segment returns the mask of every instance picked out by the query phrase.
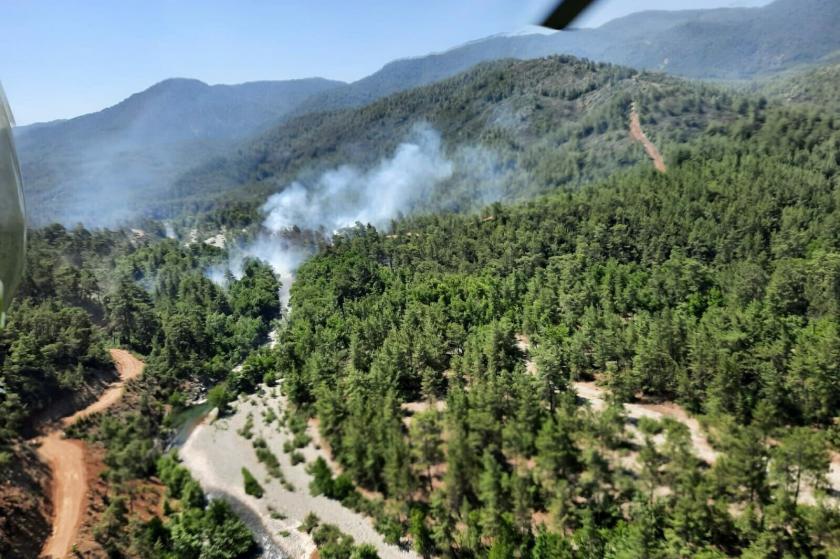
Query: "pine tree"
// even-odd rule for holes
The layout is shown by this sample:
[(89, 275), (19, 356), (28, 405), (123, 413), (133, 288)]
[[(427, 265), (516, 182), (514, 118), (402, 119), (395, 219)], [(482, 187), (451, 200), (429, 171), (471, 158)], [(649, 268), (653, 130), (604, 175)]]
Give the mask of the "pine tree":
[(482, 460), (482, 472), (478, 481), (479, 497), (482, 505), (480, 518), (483, 535), (492, 538), (499, 536), (502, 532), (506, 511), (510, 510), (507, 492), (507, 477), (496, 458), (490, 450), (485, 450)]
[(432, 467), (442, 461), (443, 457), (441, 449), (441, 431), (439, 423), (440, 419), (436, 410), (432, 409), (425, 412), (416, 414), (412, 419), (409, 437), (413, 462), (426, 478), (427, 493), (431, 493), (433, 480)]

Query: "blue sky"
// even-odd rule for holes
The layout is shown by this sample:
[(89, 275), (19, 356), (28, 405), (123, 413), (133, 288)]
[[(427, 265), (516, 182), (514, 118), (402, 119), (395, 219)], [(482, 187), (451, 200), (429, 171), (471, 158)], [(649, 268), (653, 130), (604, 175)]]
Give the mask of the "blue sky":
[[(211, 84), (318, 76), (351, 81), (372, 73), (390, 60), (442, 50), (470, 40), (520, 28), (536, 20), (551, 4), (551, 0), (251, 0), (0, 0), (4, 4), (0, 25), (0, 76), (19, 124), (64, 118), (99, 110), (168, 77), (195, 77)], [(592, 27), (619, 16), (644, 9), (669, 9), (766, 4), (770, 0), (604, 0), (581, 24)]]

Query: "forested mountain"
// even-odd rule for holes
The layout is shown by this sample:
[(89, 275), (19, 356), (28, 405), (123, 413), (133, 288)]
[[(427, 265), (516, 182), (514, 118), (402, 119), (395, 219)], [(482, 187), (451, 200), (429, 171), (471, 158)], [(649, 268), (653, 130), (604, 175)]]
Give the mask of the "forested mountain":
[[(428, 215), (397, 221), (386, 234), (361, 225), (302, 266), (292, 290), (292, 316), (281, 334), (278, 364), (286, 392), (304, 413), (314, 414), (343, 473), (334, 479), (326, 468), (316, 489), (352, 504), (366, 499), (345, 489), (349, 479), (385, 498), (371, 508), (383, 533), (407, 533), (421, 556), (558, 559), (707, 557), (773, 558), (834, 556), (840, 546), (840, 522), (828, 482), (830, 450), (838, 447), (837, 409), (840, 404), (840, 266), (838, 193), (840, 124), (832, 115), (805, 109), (755, 106), (749, 115), (685, 145), (665, 175), (641, 167), (584, 187), (513, 206), (495, 204), (474, 215)], [(624, 402), (656, 402), (675, 401), (701, 417), (714, 451), (700, 455), (693, 432), (677, 421), (638, 420), (625, 427)], [(584, 403), (577, 382), (593, 381), (609, 390), (601, 408)]]
[[(527, 61), (508, 60), (488, 63), (442, 82), (387, 97), (362, 108), (305, 115), (284, 123), (232, 156), (215, 160), (182, 177), (175, 186), (176, 202), (190, 213), (206, 211), (219, 203), (218, 197), (261, 204), (267, 195), (282, 189), (297, 178), (313, 176), (324, 170), (348, 164), (368, 169), (396, 148), (419, 122), (428, 124), (440, 134), (448, 157), (465, 148), (480, 148), (491, 155), (493, 169), (506, 175), (503, 188), (496, 197), (506, 199), (523, 198), (561, 186), (572, 186), (646, 159), (644, 151), (628, 134), (631, 105), (635, 100), (648, 136), (665, 149), (749, 112), (749, 100), (722, 88), (691, 83), (676, 78), (560, 56)], [(478, 182), (470, 177), (442, 182), (425, 208), (464, 209), (481, 200)]]
[(834, 56), (824, 64), (820, 64), (794, 72), (789, 72), (775, 79), (754, 85), (753, 89), (764, 94), (782, 104), (808, 105), (817, 110), (837, 111), (840, 107), (840, 98), (837, 94), (837, 85), (840, 81), (840, 57)]
[(340, 86), (340, 82), (318, 79), (209, 86), (197, 80), (169, 79), (102, 111), (68, 120), (21, 127), (15, 130), (31, 216), (36, 224), (54, 221), (69, 223), (83, 222), (94, 225), (113, 225), (128, 216), (133, 216), (143, 201), (166, 193), (174, 177), (207, 157), (225, 152), (240, 141), (272, 126), (309, 96)]
[[(837, 450), (838, 336), (838, 121), (817, 103), (785, 106), (704, 86), (701, 106), (691, 84), (659, 76), (655, 82), (626, 69), (558, 58), (490, 65), (457, 79), (480, 81), (465, 96), (495, 98), (491, 85), (507, 73), (515, 76), (504, 92), (550, 77), (538, 102), (560, 115), (566, 104), (607, 87), (634, 87), (638, 109), (654, 108), (657, 119), (698, 119), (653, 136), (669, 146), (668, 173), (657, 173), (635, 145), (636, 166), (597, 167), (595, 160), (582, 160), (580, 185), (518, 204), (492, 204), (470, 214), (428, 214), (395, 220), (385, 231), (363, 226), (338, 234), (301, 268), (292, 289), (292, 313), (279, 325), (276, 349), (258, 349), (279, 309), (276, 279), (268, 267), (253, 261), (223, 289), (204, 277), (207, 267), (225, 257), (221, 250), (198, 243), (186, 247), (150, 229), (147, 237), (52, 226), (34, 233), (25, 281), (0, 338), (3, 377), (0, 461), (15, 465), (28, 447), (21, 437), (33, 413), (90, 384), (104, 363), (103, 346), (116, 344), (146, 355), (147, 371), (119, 410), (91, 418), (72, 430), (104, 455), (107, 507), (91, 514), (97, 549), (125, 557), (241, 557), (252, 543), (227, 507), (207, 503), (188, 472), (162, 451), (162, 441), (196, 387), (216, 386), (208, 396), (224, 412), (232, 396), (279, 380), (298, 424), (313, 416), (343, 474), (335, 476), (324, 462), (314, 461), (312, 490), (368, 513), (388, 540), (409, 542), (421, 556), (557, 559), (709, 557), (829, 557), (840, 545), (839, 522), (827, 476), (832, 450)], [(696, 455), (692, 435), (679, 421), (626, 421), (621, 402), (655, 403), (673, 400), (700, 417), (715, 460)], [(153, 475), (167, 486), (162, 518), (140, 518), (130, 505)], [(577, 137), (602, 157), (609, 152), (611, 107), (589, 124), (606, 118), (606, 129)], [(575, 396), (580, 381), (597, 383), (607, 395), (601, 408)], [(549, 118), (542, 128), (520, 130), (514, 139), (555, 133)], [(457, 122), (445, 135), (478, 134)], [(626, 138), (626, 107), (614, 118)], [(584, 78), (563, 82), (558, 67)], [(385, 102), (423, 102), (406, 94)], [(4, 476), (6, 491), (21, 480)], [(221, 541), (226, 554), (209, 554)]]
[[(431, 57), (394, 63), (375, 76), (348, 86), (324, 80), (215, 86), (185, 79), (166, 81), (101, 113), (18, 131), (31, 205), (45, 215), (114, 224), (122, 208), (147, 216), (137, 230), (100, 230), (52, 225), (31, 230), (26, 273), (0, 336), (0, 556), (34, 556), (51, 531), (49, 467), (37, 460), (38, 431), (61, 410), (95, 398), (113, 377), (106, 347), (129, 349), (147, 365), (117, 403), (64, 429), (83, 451), (90, 488), (75, 555), (85, 557), (244, 559), (254, 552), (254, 538), (224, 499), (210, 499), (168, 446), (178, 427), (211, 408), (221, 430), (243, 402), (284, 401), (251, 417), (242, 432), (261, 469), (241, 472), (245, 495), (260, 500), (264, 487), (302, 492), (365, 515), (387, 543), (412, 548), (418, 556), (469, 559), (837, 558), (840, 548), (840, 126), (836, 93), (840, 80), (836, 59), (810, 64), (834, 48), (837, 2), (779, 0), (766, 8), (642, 14), (572, 34), (494, 38)], [(284, 221), (277, 227), (316, 253), (296, 270), (289, 313), (277, 297), (282, 283), (268, 263), (245, 257), (237, 271), (210, 276), (233, 261), (235, 241), (223, 248), (200, 242), (202, 226), (245, 245), (267, 229), (261, 207), (269, 195), (290, 191), (305, 220), (323, 209), (304, 195), (312, 185), (324, 188), (332, 210), (346, 202), (333, 183), (365, 184), (373, 170), (371, 206), (388, 205), (389, 184), (427, 190), (370, 226), (364, 212), (356, 226)], [(788, 69), (779, 77), (737, 88), (561, 55), (548, 48), (568, 41), (656, 69), (674, 53), (666, 69), (689, 74), (714, 60), (722, 78)], [(311, 514), (289, 527), (311, 535), (323, 559), (362, 559), (378, 555)], [(421, 179), (407, 182), (389, 163), (420, 150), (418, 130), (434, 148), (424, 163), (446, 173), (410, 167)], [(633, 114), (668, 166), (660, 173), (630, 129)], [(159, 218), (186, 214), (187, 239), (168, 239)], [(293, 488), (282, 472), (289, 462), (307, 470), (307, 482)], [(262, 239), (273, 251), (287, 251), (286, 236)], [(288, 444), (271, 446), (270, 431), (288, 434)], [(270, 518), (285, 518), (279, 498)]]
[[(168, 80), (101, 112), (70, 120), (20, 128), (17, 134), (30, 211), (37, 224), (57, 220), (70, 224), (81, 221), (91, 225), (111, 225), (139, 214), (162, 215), (181, 212), (184, 188), (173, 194), (172, 184), (181, 173), (238, 147), (247, 150), (247, 138), (295, 115), (361, 106), (393, 94), (449, 78), (482, 62), (509, 58), (528, 59), (564, 54), (697, 78), (739, 79), (772, 73), (817, 60), (839, 49), (840, 5), (831, 0), (779, 0), (765, 7), (665, 12), (644, 12), (610, 22), (600, 28), (542, 35), (498, 36), (476, 41), (442, 53), (391, 62), (375, 74), (348, 85), (321, 79), (211, 87), (194, 80)], [(241, 186), (242, 172), (223, 169), (229, 189)]]
[(509, 58), (526, 59), (561, 54), (567, 54), (642, 69), (665, 71), (672, 74), (701, 79), (743, 79), (776, 72), (799, 64), (816, 61), (840, 48), (840, 36), (833, 31), (840, 25), (840, 5), (832, 0), (777, 0), (766, 7), (675, 11), (645, 11), (614, 20), (596, 29), (587, 29), (543, 35), (497, 36), (475, 41), (442, 53), (392, 62), (370, 76), (346, 86), (317, 95), (303, 103), (297, 112), (304, 112), (364, 105), (386, 95), (423, 85), (455, 75), (481, 62)]

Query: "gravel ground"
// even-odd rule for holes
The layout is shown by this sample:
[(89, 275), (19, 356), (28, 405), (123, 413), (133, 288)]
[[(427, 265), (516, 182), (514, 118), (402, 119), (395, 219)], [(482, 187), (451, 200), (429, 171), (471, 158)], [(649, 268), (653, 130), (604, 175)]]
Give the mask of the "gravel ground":
[[(416, 554), (385, 543), (381, 535), (374, 530), (371, 520), (343, 506), (339, 502), (320, 496), (311, 496), (309, 492), (310, 477), (304, 466), (319, 456), (320, 451), (311, 443), (301, 451), (307, 462), (292, 466), (289, 455), (283, 452), (283, 443), (293, 437), (288, 430), (279, 428), (277, 423), (264, 425), (263, 411), (270, 408), (279, 416), (285, 405), (284, 398), (268, 388), (263, 395), (240, 399), (235, 405), (236, 411), (226, 418), (214, 421), (212, 416), (195, 428), (179, 452), (184, 464), (208, 493), (219, 492), (229, 495), (249, 508), (259, 516), (267, 533), (272, 535), (276, 544), (292, 558), (310, 558), (315, 550), (314, 543), (309, 535), (296, 530), (308, 513), (313, 512), (325, 523), (333, 524), (360, 543), (369, 543), (374, 545), (382, 559), (418, 558)], [(244, 426), (249, 413), (253, 418), (253, 438), (262, 437), (277, 457), (286, 480), (294, 486), (294, 491), (286, 490), (278, 480), (270, 478), (266, 469), (258, 461), (251, 441), (236, 432)], [(242, 466), (250, 470), (266, 490), (261, 500), (245, 494), (241, 470)], [(285, 516), (285, 519), (273, 518), (269, 507)]]

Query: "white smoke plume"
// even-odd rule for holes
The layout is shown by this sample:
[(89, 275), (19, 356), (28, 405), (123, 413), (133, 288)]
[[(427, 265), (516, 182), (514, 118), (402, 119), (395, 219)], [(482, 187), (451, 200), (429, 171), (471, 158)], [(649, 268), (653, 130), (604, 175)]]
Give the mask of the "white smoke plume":
[(320, 231), (326, 236), (359, 223), (383, 227), (391, 220), (411, 211), (427, 200), (438, 185), (451, 179), (466, 180), (473, 184), (470, 195), (473, 200), (484, 204), (500, 198), (502, 176), (495, 154), (484, 148), (469, 147), (457, 149), (451, 158), (445, 154), (440, 134), (424, 122), (415, 126), (405, 141), (398, 146), (394, 153), (369, 170), (363, 170), (351, 165), (345, 165), (325, 172), (312, 182), (295, 181), (279, 192), (269, 197), (262, 208), (266, 216), (263, 225), (263, 231), (256, 240), (240, 248), (231, 248), (229, 266), (210, 269), (208, 276), (222, 284), (228, 270), (236, 277), (240, 277), (244, 258), (256, 257), (269, 263), (284, 283), (280, 298), (284, 304), (288, 304), (288, 287), (298, 266), (310, 255), (310, 251), (290, 243), (284, 234), (296, 227), (303, 230)]
[(270, 264), (282, 283), (279, 295), (282, 304), (288, 307), (289, 291), (296, 268), (311, 255), (311, 251), (291, 243), (287, 240), (273, 235), (262, 234), (254, 241), (242, 247), (231, 247), (227, 264), (213, 266), (207, 272), (207, 277), (218, 285), (226, 285), (229, 274), (236, 278), (242, 278), (245, 259), (255, 258), (266, 262)]
[(325, 172), (312, 186), (306, 186), (296, 181), (281, 192), (269, 197), (263, 208), (267, 215), (263, 226), (269, 231), (277, 232), (296, 227), (314, 230), (323, 228), (331, 232), (359, 223), (383, 226), (391, 219), (408, 210), (424, 199), (435, 185), (453, 175), (453, 165), (442, 152), (440, 135), (427, 125), (417, 125), (408, 140), (398, 146), (393, 156), (384, 160), (371, 170), (363, 171), (349, 165)]

